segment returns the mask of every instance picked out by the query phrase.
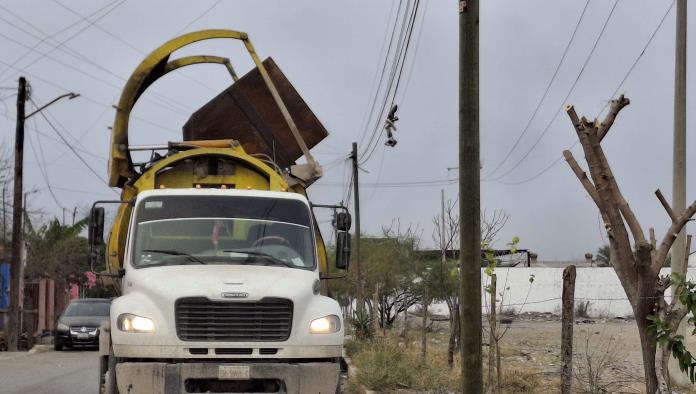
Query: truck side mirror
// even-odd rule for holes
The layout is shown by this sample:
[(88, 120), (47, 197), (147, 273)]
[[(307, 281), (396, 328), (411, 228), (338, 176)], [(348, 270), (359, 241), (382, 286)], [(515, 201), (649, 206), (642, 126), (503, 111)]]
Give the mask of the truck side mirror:
[(335, 267), (338, 269), (347, 269), (349, 264), (350, 259), (351, 241), (351, 237), (350, 233), (343, 231), (337, 232), (336, 249), (336, 256)]
[(105, 211), (103, 207), (94, 207), (90, 213), (88, 229), (88, 240), (90, 248), (89, 261), (91, 270), (94, 271), (94, 266), (101, 253), (101, 249), (104, 243), (103, 235), (104, 233), (104, 219)]
[(350, 214), (346, 212), (341, 212), (336, 215), (335, 224), (336, 229), (340, 232), (345, 232), (350, 230), (352, 222), (352, 219)]

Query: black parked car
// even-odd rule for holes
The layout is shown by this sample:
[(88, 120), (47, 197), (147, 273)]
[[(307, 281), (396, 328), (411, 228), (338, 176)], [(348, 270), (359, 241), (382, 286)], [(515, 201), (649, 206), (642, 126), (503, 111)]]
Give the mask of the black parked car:
[(66, 347), (85, 346), (98, 347), (99, 343), (99, 328), (103, 320), (108, 322), (111, 302), (109, 299), (76, 299), (70, 302), (64, 313), (60, 315), (56, 327), (56, 331), (54, 339), (54, 349), (59, 351)]

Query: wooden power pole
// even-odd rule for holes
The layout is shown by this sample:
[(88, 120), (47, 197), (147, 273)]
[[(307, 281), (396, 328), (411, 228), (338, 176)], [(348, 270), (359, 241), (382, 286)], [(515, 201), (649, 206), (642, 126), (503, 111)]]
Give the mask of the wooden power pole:
[(362, 314), (364, 307), (363, 288), (361, 268), (360, 241), (360, 213), (359, 196), (358, 165), (357, 143), (353, 141), (352, 146), (351, 160), (352, 158), (353, 181), (355, 212), (355, 244), (356, 248), (355, 255), (356, 259), (355, 259), (357, 278), (357, 287), (356, 291), (357, 297), (357, 311)]
[(23, 238), (22, 234), (23, 198), (23, 159), (24, 137), (25, 106), (26, 98), (26, 81), (25, 77), (20, 77), (18, 90), (17, 101), (16, 134), (14, 160), (13, 218), (12, 227), (12, 240), (10, 270), (10, 303), (8, 325), (6, 332), (8, 350), (17, 352), (21, 329), (20, 325), (22, 304), (20, 284), (21, 280), (21, 254)]
[(481, 261), (480, 222), (480, 168), (479, 145), (479, 0), (459, 0), (459, 175), (460, 215), (460, 340), (462, 389), (462, 393), (479, 393), (483, 392), (482, 361)]

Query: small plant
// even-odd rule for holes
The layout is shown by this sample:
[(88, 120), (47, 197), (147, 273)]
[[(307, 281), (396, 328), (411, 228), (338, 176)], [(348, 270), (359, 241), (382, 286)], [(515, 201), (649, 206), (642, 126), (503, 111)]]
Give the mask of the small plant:
[(591, 303), (590, 301), (580, 301), (575, 304), (575, 316), (578, 317), (589, 318), (589, 311)]
[(616, 366), (621, 366), (626, 356), (625, 350), (621, 349), (615, 338), (602, 335), (594, 335), (590, 332), (582, 330), (584, 346), (575, 354), (573, 364), (574, 368), (573, 375), (575, 381), (574, 390), (580, 393), (595, 394), (601, 394), (619, 392), (627, 392), (631, 384), (639, 383), (641, 378), (624, 371)]
[(371, 339), (373, 336), (371, 320), (370, 314), (364, 311), (358, 311), (353, 318), (350, 319), (350, 323), (352, 327), (355, 338), (360, 341), (367, 340)]

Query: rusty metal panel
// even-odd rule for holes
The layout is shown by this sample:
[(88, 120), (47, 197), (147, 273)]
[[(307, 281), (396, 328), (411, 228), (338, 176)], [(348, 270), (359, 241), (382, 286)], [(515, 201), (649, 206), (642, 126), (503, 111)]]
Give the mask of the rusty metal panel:
[[(234, 139), (239, 141), (248, 154), (263, 153), (273, 158), (279, 166), (286, 167), (291, 165), (302, 156), (302, 152), (259, 72), (258, 68), (254, 68), (224, 91), (193, 113), (183, 128), (183, 136), (186, 141), (195, 140)], [(328, 132), (289, 81), (271, 58), (267, 58), (263, 64), (289, 111), (309, 149), (328, 136)]]

